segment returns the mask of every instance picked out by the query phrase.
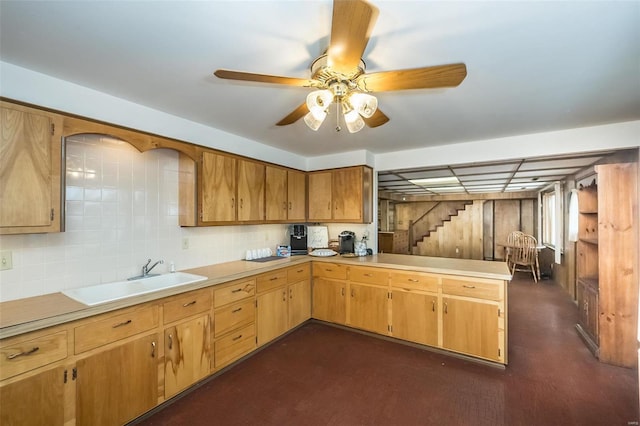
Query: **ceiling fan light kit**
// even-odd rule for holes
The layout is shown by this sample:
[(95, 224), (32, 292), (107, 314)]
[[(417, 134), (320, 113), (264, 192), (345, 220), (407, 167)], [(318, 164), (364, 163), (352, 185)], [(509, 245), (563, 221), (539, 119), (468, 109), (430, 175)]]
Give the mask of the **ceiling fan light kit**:
[[(348, 131), (354, 134), (366, 126), (374, 128), (387, 123), (389, 119), (378, 107), (378, 99), (371, 92), (450, 87), (458, 86), (466, 76), (466, 67), (463, 63), (365, 74), (366, 67), (362, 57), (378, 14), (378, 9), (365, 0), (334, 0), (331, 34), (327, 53), (317, 58), (311, 63), (311, 79), (275, 76), (220, 69), (214, 73), (218, 78), (305, 87), (311, 87), (316, 89), (307, 95), (306, 102), (299, 106), (276, 124), (280, 126), (292, 124), (302, 118), (310, 129), (317, 131), (326, 118), (330, 106), (335, 104), (337, 121), (340, 116), (340, 108)], [(340, 124), (336, 122), (336, 131), (340, 131)]]

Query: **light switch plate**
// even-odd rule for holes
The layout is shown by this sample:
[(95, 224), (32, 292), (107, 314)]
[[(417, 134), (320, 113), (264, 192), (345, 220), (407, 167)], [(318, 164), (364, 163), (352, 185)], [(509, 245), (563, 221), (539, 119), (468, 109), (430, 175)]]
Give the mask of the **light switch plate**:
[(10, 251), (4, 251), (0, 252), (0, 270), (8, 270), (13, 268), (12, 263), (12, 252)]

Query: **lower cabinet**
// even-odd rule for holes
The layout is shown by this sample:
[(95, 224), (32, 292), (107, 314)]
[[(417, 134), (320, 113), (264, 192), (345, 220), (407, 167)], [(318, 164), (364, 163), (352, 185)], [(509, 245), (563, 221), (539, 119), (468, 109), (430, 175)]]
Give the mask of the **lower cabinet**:
[(258, 347), (285, 333), (288, 328), (288, 314), (287, 310), (288, 296), (286, 287), (282, 287), (257, 296), (257, 341)]
[(344, 325), (346, 322), (346, 282), (324, 278), (314, 277), (313, 284), (313, 306), (312, 310), (314, 318), (325, 321)]
[[(310, 318), (311, 310), (310, 268), (306, 265), (302, 267), (288, 268), (286, 275), (265, 276), (269, 283), (261, 286), (261, 279), (258, 277), (258, 295), (256, 300), (257, 308), (257, 343), (259, 347), (280, 336)], [(261, 289), (269, 289), (265, 292), (260, 293)], [(281, 286), (272, 290), (273, 285)]]
[(308, 277), (308, 269), (307, 271), (307, 278), (292, 284), (288, 284), (288, 329), (291, 329), (303, 323), (311, 317), (311, 287), (310, 280)]
[(438, 299), (437, 294), (433, 294), (411, 290), (392, 289), (392, 335), (397, 338), (431, 346), (438, 346)]
[(388, 334), (389, 325), (388, 314), (388, 291), (386, 287), (380, 287), (358, 284), (351, 282), (349, 285), (349, 320), (348, 325), (361, 329), (374, 332), (380, 334)]
[(210, 374), (211, 366), (210, 336), (211, 336), (210, 316), (208, 314), (165, 329), (164, 338), (165, 345), (164, 380), (164, 397), (168, 399), (182, 390), (197, 382)]
[(256, 304), (255, 299), (256, 279), (245, 279), (221, 286), (214, 290), (214, 344), (214, 355), (213, 370), (219, 370), (247, 354), (256, 348)]
[(0, 387), (0, 425), (64, 425), (64, 394), (65, 386), (70, 386), (71, 376), (64, 366), (59, 366), (13, 383)]
[(256, 335), (255, 322), (235, 330), (219, 339), (215, 343), (215, 369), (219, 369), (224, 367), (234, 361), (247, 354), (256, 348)]
[(327, 262), (313, 262), (294, 266), (105, 313), (45, 329), (0, 340), (0, 425), (122, 425), (134, 419), (214, 372), (223, 368), (304, 322), (310, 317), (492, 361), (506, 364), (507, 298), (504, 281)]
[(596, 348), (599, 344), (599, 319), (598, 308), (599, 304), (598, 297), (598, 288), (592, 285), (587, 284), (580, 279), (577, 280), (577, 299), (578, 305), (579, 323), (583, 331), (587, 333), (588, 339), (589, 337), (593, 343)]
[(119, 425), (127, 422), (156, 406), (158, 399), (158, 334), (148, 335), (77, 361), (76, 398), (76, 424), (80, 426)]
[(443, 297), (443, 334), (443, 348), (449, 350), (492, 360), (499, 361), (502, 355), (499, 343), (499, 309), (497, 303), (493, 302), (473, 301), (449, 297)]

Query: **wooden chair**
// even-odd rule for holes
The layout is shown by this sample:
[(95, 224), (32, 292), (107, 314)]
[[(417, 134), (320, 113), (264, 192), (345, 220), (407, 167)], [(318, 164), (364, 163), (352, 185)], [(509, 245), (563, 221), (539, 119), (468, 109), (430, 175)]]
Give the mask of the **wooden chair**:
[(508, 234), (505, 249), (505, 261), (511, 271), (512, 266), (510, 262), (510, 259), (513, 255), (514, 248), (516, 241), (524, 232), (518, 231), (513, 231)]
[[(521, 271), (526, 271), (530, 270), (534, 278), (534, 282), (537, 283), (539, 274), (539, 268), (537, 246), (537, 241), (533, 236), (524, 234), (517, 236), (514, 246), (513, 254), (511, 258), (512, 267), (511, 272), (513, 276), (516, 270)], [(518, 266), (521, 266), (527, 269), (518, 269)]]

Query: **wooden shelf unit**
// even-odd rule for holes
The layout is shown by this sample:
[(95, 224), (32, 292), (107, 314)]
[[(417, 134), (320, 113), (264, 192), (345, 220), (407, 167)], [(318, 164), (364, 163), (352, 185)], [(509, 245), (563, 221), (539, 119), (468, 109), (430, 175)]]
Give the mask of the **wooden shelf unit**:
[(637, 367), (638, 255), (638, 220), (637, 216), (638, 202), (638, 162), (596, 165), (597, 179), (587, 186), (581, 186), (578, 193), (579, 206), (576, 275), (579, 321), (576, 328), (588, 347), (601, 362), (631, 368)]

